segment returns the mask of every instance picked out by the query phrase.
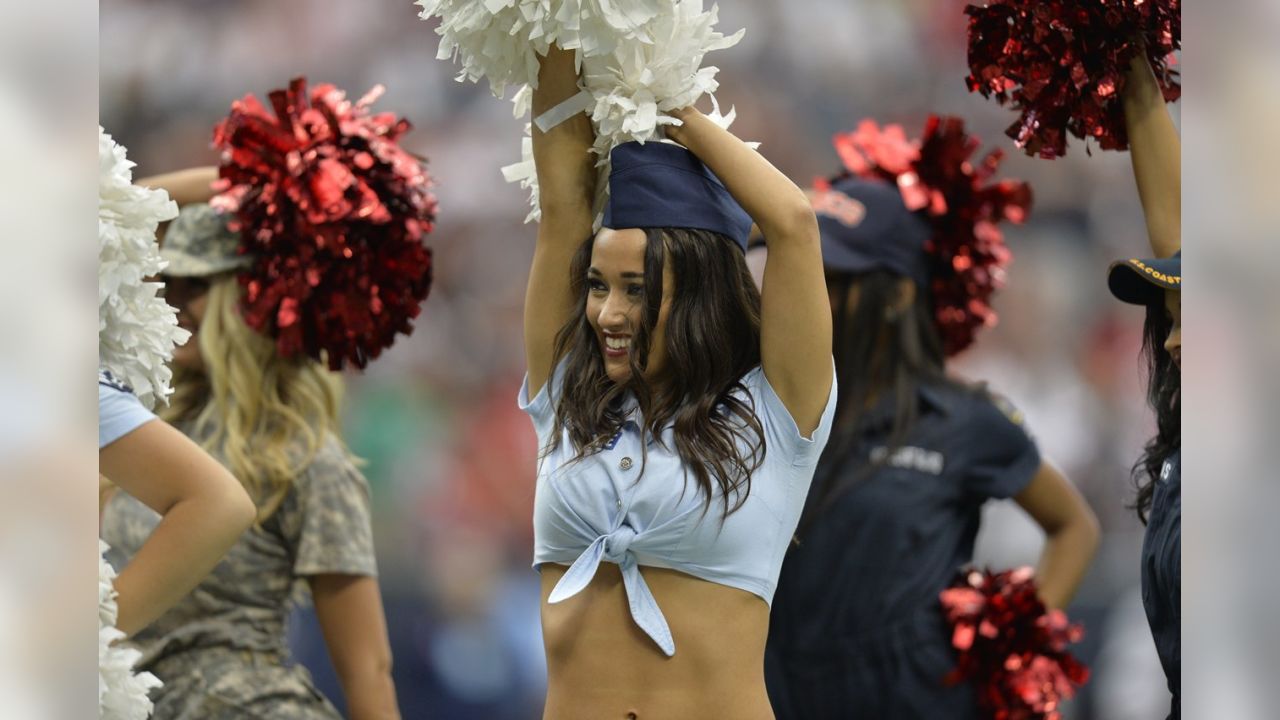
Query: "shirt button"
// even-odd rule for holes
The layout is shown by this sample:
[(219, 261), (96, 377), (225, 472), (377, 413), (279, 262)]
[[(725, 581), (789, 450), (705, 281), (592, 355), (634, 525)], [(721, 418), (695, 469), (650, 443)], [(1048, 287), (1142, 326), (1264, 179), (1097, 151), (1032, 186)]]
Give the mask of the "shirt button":
[(616, 501), (616, 506), (618, 510), (622, 509), (623, 505), (623, 503), (620, 499)]
[(633, 460), (629, 457), (623, 457), (620, 462), (619, 465), (620, 468), (625, 471), (631, 469), (633, 465)]

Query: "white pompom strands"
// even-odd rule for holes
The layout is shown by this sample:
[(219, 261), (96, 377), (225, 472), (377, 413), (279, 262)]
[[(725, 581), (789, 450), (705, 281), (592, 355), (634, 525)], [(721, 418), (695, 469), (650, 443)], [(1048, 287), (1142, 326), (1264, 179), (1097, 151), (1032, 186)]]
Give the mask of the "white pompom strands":
[[(704, 9), (703, 0), (418, 0), (423, 20), (439, 17), (440, 59), (453, 59), (463, 66), (458, 79), (476, 82), (486, 77), (495, 96), (503, 98), (509, 85), (519, 87), (512, 99), (516, 118), (529, 114), (539, 60), (553, 44), (577, 52), (585, 93), (533, 120), (545, 131), (580, 111), (590, 112), (596, 135), (594, 148), (600, 172), (596, 202), (598, 226), (606, 194), (611, 149), (625, 142), (662, 140), (662, 127), (680, 122), (666, 113), (692, 105), (718, 89), (716, 66), (701, 67), (706, 53), (735, 46), (743, 37), (744, 30), (727, 36), (715, 30), (719, 8)], [(531, 211), (525, 222), (538, 219), (538, 190), (529, 137), (522, 142), (522, 161), (502, 168), (504, 178), (530, 190)], [(733, 110), (722, 116), (717, 105), (711, 118), (726, 128), (733, 119)]]
[(142, 654), (134, 649), (119, 646), (115, 644), (126, 636), (115, 627), (118, 611), (113, 583), (116, 574), (103, 556), (108, 549), (107, 544), (99, 539), (99, 686), (98, 691), (100, 720), (147, 720), (152, 710), (152, 703), (147, 694), (162, 683), (151, 673), (134, 673), (133, 667)]
[(175, 347), (188, 339), (190, 333), (178, 327), (175, 311), (158, 294), (162, 284), (144, 280), (160, 272), (165, 264), (160, 257), (156, 234), (158, 223), (176, 217), (177, 207), (163, 191), (139, 187), (132, 184), (132, 163), (125, 158), (125, 150), (99, 127), (99, 195), (98, 218), (99, 240), (99, 364), (131, 388), (143, 404), (152, 408), (157, 401), (166, 401), (170, 392), (171, 372), (167, 365)]

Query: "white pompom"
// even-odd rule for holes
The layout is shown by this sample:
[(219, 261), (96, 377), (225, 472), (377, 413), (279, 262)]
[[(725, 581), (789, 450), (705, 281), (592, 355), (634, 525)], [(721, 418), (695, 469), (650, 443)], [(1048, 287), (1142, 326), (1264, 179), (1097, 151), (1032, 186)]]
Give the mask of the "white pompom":
[[(719, 7), (704, 11), (702, 0), (558, 0), (552, 32), (548, 34), (564, 47), (577, 49), (585, 88), (592, 96), (590, 110), (596, 137), (593, 148), (599, 170), (595, 204), (598, 229), (608, 191), (609, 155), (613, 148), (626, 142), (662, 140), (662, 127), (680, 122), (667, 113), (696, 104), (704, 95), (711, 97), (715, 109), (708, 117), (725, 129), (734, 121), (734, 110), (722, 115), (713, 94), (718, 87), (716, 66), (700, 67), (707, 52), (735, 46), (743, 37), (743, 30), (727, 36), (715, 30)], [(525, 222), (539, 219), (537, 179), (533, 169), (530, 138), (522, 139), (523, 161), (502, 168), (505, 179), (530, 190), (532, 210)], [(513, 112), (522, 118), (531, 110), (532, 84), (525, 84), (513, 96)]]
[(646, 28), (654, 41), (620, 43), (612, 53), (597, 57), (583, 57), (584, 84), (597, 100), (591, 114), (597, 135), (596, 150), (601, 152), (628, 141), (644, 141), (660, 137), (658, 127), (677, 122), (667, 112), (695, 104), (701, 97), (715, 92), (717, 67), (700, 67), (707, 52), (731, 47), (741, 40), (744, 30), (727, 37), (713, 29), (719, 12), (716, 5), (704, 13), (701, 0), (686, 0), (674, 4), (670, 12), (655, 17)]
[(456, 79), (476, 82), (486, 78), (495, 97), (504, 97), (507, 87), (536, 83), (540, 54), (544, 56), (555, 39), (551, 19), (553, 0), (417, 0), (416, 4), (423, 8), (419, 15), (423, 20), (440, 19), (436, 32), (440, 37), (437, 59), (451, 59), (461, 63), (462, 69)]
[(100, 245), (99, 262), (99, 364), (132, 389), (144, 406), (153, 407), (157, 401), (167, 401), (171, 372), (167, 365), (172, 356), (174, 347), (186, 341), (190, 334), (177, 326), (176, 312), (158, 294), (161, 283), (143, 281), (164, 269), (156, 239), (158, 223), (176, 217), (177, 207), (163, 191), (139, 187), (132, 184), (132, 163), (125, 158), (125, 150), (99, 127), (100, 158), (98, 224)]
[(562, 0), (562, 5), (556, 15), (556, 33), (558, 44), (565, 49), (580, 50), (582, 57), (594, 57), (614, 52), (619, 46), (636, 42), (650, 45), (654, 40), (650, 25), (655, 18), (673, 13), (680, 0)]
[(152, 673), (134, 673), (133, 667), (141, 655), (137, 650), (116, 645), (117, 641), (126, 637), (115, 626), (118, 611), (113, 584), (115, 573), (104, 557), (109, 546), (99, 539), (99, 719), (104, 720), (145, 720), (151, 713), (153, 706), (147, 694), (162, 684)]

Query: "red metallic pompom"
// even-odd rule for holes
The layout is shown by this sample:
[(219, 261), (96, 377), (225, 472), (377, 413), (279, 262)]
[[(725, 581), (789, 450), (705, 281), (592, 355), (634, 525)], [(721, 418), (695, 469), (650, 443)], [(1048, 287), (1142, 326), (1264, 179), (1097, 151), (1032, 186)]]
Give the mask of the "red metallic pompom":
[(1062, 701), (1070, 698), (1088, 680), (1089, 670), (1065, 649), (1082, 638), (1083, 626), (1070, 623), (1062, 610), (1048, 610), (1038, 596), (1030, 567), (1000, 572), (963, 570), (952, 587), (941, 593), (942, 610), (953, 629), (952, 643), (958, 654), (957, 667), (945, 679), (947, 683), (971, 682), (976, 688), (978, 702), (984, 714), (994, 720), (1060, 720)]
[(398, 333), (408, 334), (432, 283), (432, 254), (422, 241), (432, 229), (437, 207), (423, 163), (398, 145), (411, 124), (388, 113), (370, 114), (369, 107), (383, 91), (380, 85), (354, 104), (334, 85), (319, 84), (308, 92), (304, 78), (297, 78), (285, 89), (268, 94), (274, 116), (252, 94), (233, 102), (230, 114), (214, 128), (214, 145), (222, 151), (218, 197), (212, 203), (235, 213), (232, 227), (242, 233), (241, 246), (255, 261), (239, 278), (245, 291), (242, 303), (243, 317), (252, 328), (275, 339), (278, 351), (287, 358), (304, 353), (338, 370), (348, 361), (361, 368), (393, 342)]
[(969, 20), (968, 57), (970, 75), (965, 79), (970, 90), (1009, 104), (1020, 113), (1018, 120), (1006, 131), (1027, 154), (1050, 158), (1065, 155), (1068, 134), (1086, 140), (1094, 138), (1103, 150), (1122, 150), (1128, 147), (1121, 98), (1130, 61), (1135, 54), (1145, 52), (1167, 101), (1175, 101), (1180, 95), (1179, 73), (1174, 67), (1174, 51), (1180, 49), (1180, 0), (990, 0), (986, 6), (967, 5)]
[(924, 213), (934, 230), (926, 249), (931, 258), (932, 295), (936, 324), (948, 357), (970, 346), (979, 328), (996, 325), (997, 317), (989, 302), (1005, 281), (1005, 270), (1012, 257), (997, 223), (1005, 220), (1022, 224), (1029, 211), (1033, 196), (1027, 183), (1013, 180), (992, 181), (1004, 154), (994, 149), (976, 162), (972, 159), (981, 142), (966, 133), (962, 118), (930, 115), (920, 140), (910, 140), (900, 125), (878, 126), (874, 121), (864, 120), (854, 132), (835, 135), (834, 143), (849, 175), (883, 180), (898, 187), (908, 209)]

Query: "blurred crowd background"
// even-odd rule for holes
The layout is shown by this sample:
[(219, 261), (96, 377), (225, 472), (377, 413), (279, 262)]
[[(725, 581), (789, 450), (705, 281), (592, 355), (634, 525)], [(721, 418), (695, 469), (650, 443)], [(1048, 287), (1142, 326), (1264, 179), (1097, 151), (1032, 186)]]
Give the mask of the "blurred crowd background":
[[(209, 145), (212, 127), (237, 97), (281, 87), (294, 76), (338, 84), (355, 97), (379, 82), (388, 90), (377, 106), (412, 120), (407, 148), (428, 158), (441, 210), (429, 243), (435, 251), (436, 281), (413, 336), (401, 339), (363, 374), (349, 376), (344, 427), (373, 488), (375, 530), (402, 711), (405, 718), (520, 719), (539, 717), (545, 678), (539, 632), (537, 576), (530, 568), (535, 444), (531, 425), (514, 403), (522, 374), (521, 305), (534, 236), (524, 191), (503, 182), (498, 168), (518, 160), (523, 121), (484, 87), (454, 82), (457, 66), (436, 59), (437, 37), (409, 0), (103, 0), (100, 4), (100, 120), (137, 162), (139, 176), (217, 161)], [(1104, 544), (1070, 612), (1088, 628), (1077, 653), (1093, 667), (1092, 681), (1067, 711), (1073, 720), (1161, 718), (1168, 699), (1141, 606), (1137, 572), (1142, 530), (1132, 510), (1131, 466), (1154, 425), (1143, 403), (1139, 348), (1142, 311), (1110, 300), (1104, 280), (1110, 259), (1146, 253), (1145, 235), (1127, 155), (1074, 147), (1065, 159), (1027, 159), (1002, 132), (1015, 115), (966, 91), (964, 2), (960, 0), (724, 0), (720, 6), (722, 31), (748, 30), (739, 46), (707, 56), (720, 70), (720, 103), (738, 108), (735, 131), (801, 184), (838, 169), (829, 137), (869, 117), (919, 133), (928, 112), (961, 115), (989, 147), (1007, 149), (1003, 174), (1032, 182), (1036, 200), (1028, 223), (1005, 230), (1015, 256), (1008, 285), (995, 301), (1001, 322), (953, 365), (962, 377), (986, 381), (1023, 410), (1045, 456), (1060, 466), (1088, 498), (1103, 525)], [(1035, 563), (1041, 534), (1013, 505), (989, 505), (979, 545), (979, 562), (997, 567)], [(325, 692), (340, 696), (315, 620), (303, 608), (294, 622), (294, 654), (312, 668)]]

